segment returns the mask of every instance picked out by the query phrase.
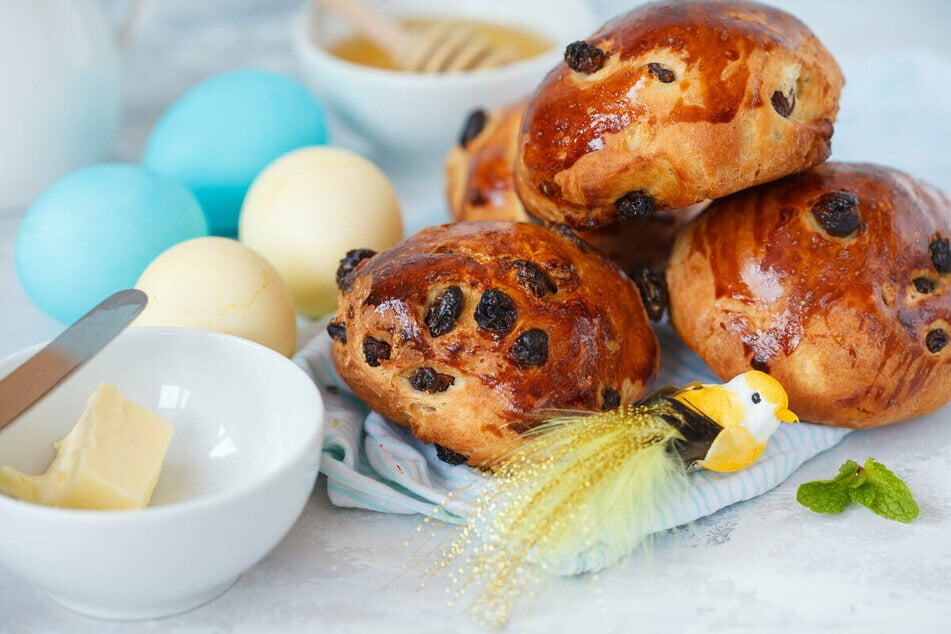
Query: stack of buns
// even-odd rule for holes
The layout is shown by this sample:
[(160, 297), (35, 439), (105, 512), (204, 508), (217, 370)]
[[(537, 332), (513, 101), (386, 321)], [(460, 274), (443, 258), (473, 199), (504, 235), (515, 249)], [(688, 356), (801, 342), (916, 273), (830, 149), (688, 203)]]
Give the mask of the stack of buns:
[(951, 398), (949, 334), (951, 295), (944, 290), (951, 267), (949, 200), (936, 189), (889, 168), (827, 163), (843, 78), (835, 59), (804, 24), (783, 11), (753, 2), (687, 0), (643, 5), (608, 22), (595, 33), (566, 47), (565, 58), (524, 101), (491, 112), (473, 112), (445, 163), (446, 193), (455, 223), (430, 229), (381, 254), (354, 251), (341, 263), (339, 308), (330, 326), (337, 368), (367, 404), (439, 447), (439, 455), (450, 462), (485, 465), (514, 445), (537, 420), (535, 413), (552, 409), (606, 409), (641, 399), (656, 373), (660, 353), (649, 320), (660, 320), (666, 306), (676, 333), (724, 380), (753, 367), (770, 373), (785, 384), (793, 411), (810, 422), (857, 427), (887, 424), (935, 410)]

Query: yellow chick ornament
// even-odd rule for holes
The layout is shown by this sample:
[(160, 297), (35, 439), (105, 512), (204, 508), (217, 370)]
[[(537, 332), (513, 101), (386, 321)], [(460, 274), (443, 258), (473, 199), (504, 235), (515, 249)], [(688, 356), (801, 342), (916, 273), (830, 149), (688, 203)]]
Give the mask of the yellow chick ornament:
[(470, 612), (480, 620), (496, 626), (504, 625), (515, 599), (548, 575), (601, 570), (633, 552), (652, 532), (657, 532), (663, 507), (681, 500), (689, 486), (688, 470), (700, 468), (721, 472), (735, 471), (754, 464), (781, 423), (799, 420), (788, 408), (787, 394), (778, 381), (767, 374), (753, 369), (721, 385), (693, 384), (682, 388), (664, 387), (638, 403), (599, 413), (570, 413), (549, 419), (526, 433), (526, 443), (494, 463), (485, 485), (467, 510), (468, 525), (460, 530), (429, 575), (448, 574), (454, 602), (473, 590), (478, 593)]
[(686, 388), (671, 396), (678, 401), (687, 404), (722, 428), (716, 434), (705, 456), (696, 462), (697, 466), (717, 472), (727, 472), (739, 470), (753, 464), (765, 450), (766, 444), (781, 422), (797, 422), (799, 418), (788, 409), (788, 398), (781, 384), (768, 374), (758, 371), (750, 371), (739, 375), (724, 385), (701, 385)]

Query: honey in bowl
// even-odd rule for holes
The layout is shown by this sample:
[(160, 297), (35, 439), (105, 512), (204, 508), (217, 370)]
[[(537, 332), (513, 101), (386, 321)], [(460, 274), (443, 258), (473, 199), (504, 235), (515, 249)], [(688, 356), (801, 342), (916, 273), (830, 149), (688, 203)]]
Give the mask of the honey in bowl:
[[(530, 30), (516, 26), (478, 20), (430, 17), (407, 19), (400, 23), (407, 29), (423, 28), (442, 23), (447, 23), (471, 30), (490, 44), (506, 51), (516, 62), (536, 56), (550, 50), (553, 44), (550, 40)], [(328, 51), (335, 56), (349, 62), (386, 70), (404, 70), (391, 58), (390, 54), (362, 35), (353, 35), (334, 43)]]

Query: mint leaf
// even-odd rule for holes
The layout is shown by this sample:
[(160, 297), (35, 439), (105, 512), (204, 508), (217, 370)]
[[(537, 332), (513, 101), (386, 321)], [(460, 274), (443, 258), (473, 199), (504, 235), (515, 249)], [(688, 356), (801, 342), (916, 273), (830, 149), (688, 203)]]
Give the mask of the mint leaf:
[(849, 488), (834, 480), (805, 482), (797, 489), (797, 502), (816, 512), (834, 514), (842, 512), (850, 502)]
[(877, 494), (877, 487), (866, 480), (859, 485), (848, 489), (848, 495), (851, 500), (864, 506), (870, 508), (874, 505)]
[(858, 498), (852, 495), (853, 500), (869, 508), (874, 512), (887, 519), (908, 523), (915, 519), (919, 513), (919, 507), (906, 483), (884, 465), (868, 457), (863, 468), (867, 482), (874, 489), (874, 496), (863, 495)]
[[(797, 502), (816, 512), (833, 514), (842, 512), (851, 501), (850, 492), (850, 487), (854, 486), (862, 470), (858, 463), (849, 460), (839, 468), (839, 472), (833, 479), (808, 482), (801, 485), (797, 491)], [(864, 482), (864, 475), (861, 481)]]
[(906, 484), (887, 467), (869, 457), (862, 468), (855, 461), (849, 460), (841, 466), (838, 473), (833, 479), (808, 482), (800, 485), (797, 491), (797, 501), (815, 512), (828, 513), (840, 513), (853, 501), (865, 506), (886, 519), (908, 523), (918, 516), (919, 508)]
[(848, 478), (855, 477), (861, 470), (861, 469), (857, 462), (850, 459), (845, 462), (839, 469), (838, 475), (834, 478), (834, 481), (841, 481)]

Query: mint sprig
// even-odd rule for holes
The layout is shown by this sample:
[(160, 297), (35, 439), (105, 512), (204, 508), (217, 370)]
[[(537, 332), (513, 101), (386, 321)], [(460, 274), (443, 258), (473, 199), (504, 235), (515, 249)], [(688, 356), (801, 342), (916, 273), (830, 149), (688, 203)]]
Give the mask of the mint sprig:
[(869, 457), (862, 466), (850, 459), (840, 467), (839, 472), (833, 479), (814, 481), (801, 484), (797, 491), (797, 501), (815, 512), (836, 514), (841, 512), (852, 502), (858, 503), (887, 519), (908, 523), (915, 519), (919, 513), (919, 508), (910, 490), (904, 481), (881, 463)]

